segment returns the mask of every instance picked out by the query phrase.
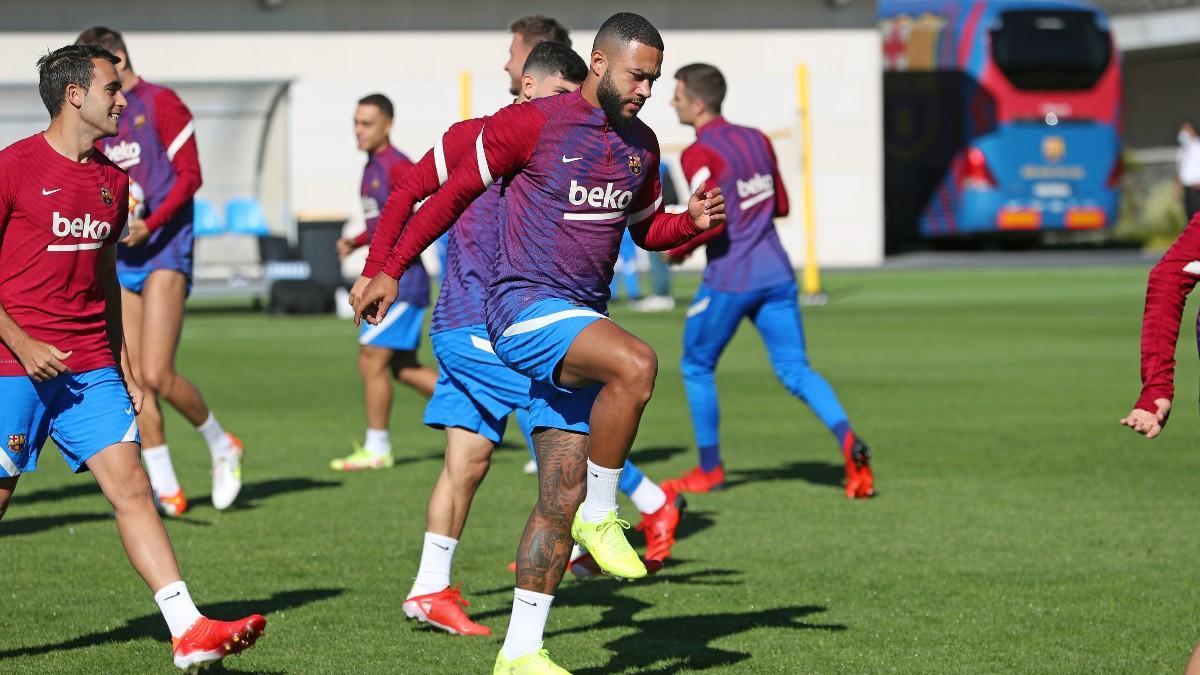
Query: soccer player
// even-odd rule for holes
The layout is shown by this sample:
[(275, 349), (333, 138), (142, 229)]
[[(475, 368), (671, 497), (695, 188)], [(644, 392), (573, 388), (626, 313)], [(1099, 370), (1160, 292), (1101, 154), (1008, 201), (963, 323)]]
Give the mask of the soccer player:
[(854, 432), (837, 397), (825, 379), (810, 367), (807, 357), (793, 269), (777, 235), (773, 219), (788, 214), (788, 200), (770, 141), (757, 129), (730, 124), (720, 115), (727, 87), (722, 73), (711, 65), (696, 63), (678, 69), (672, 104), (681, 123), (696, 128), (697, 139), (681, 154), (681, 166), (692, 190), (720, 188), (728, 197), (728, 216), (724, 225), (711, 229), (669, 253), (669, 259), (679, 263), (700, 245), (707, 245), (707, 264), (700, 289), (687, 312), (681, 369), (700, 456), (700, 465), (683, 477), (665, 482), (665, 486), (680, 492), (704, 492), (724, 486), (724, 473), (719, 447), (719, 413), (714, 371), (719, 357), (743, 319), (749, 319), (761, 335), (776, 373), (789, 392), (806, 403), (836, 437), (845, 461), (847, 497), (864, 499), (874, 494), (868, 447)]
[[(434, 370), (419, 363), (417, 354), (425, 311), (429, 303), (430, 283), (426, 269), (417, 261), (400, 278), (397, 311), (379, 326), (362, 325), (360, 332), (359, 370), (363, 380), (367, 427), (363, 445), (356, 444), (351, 455), (331, 460), (330, 468), (340, 471), (389, 468), (395, 464), (389, 437), (389, 418), (393, 395), (391, 378), (411, 387), (427, 399), (431, 396), (438, 376)], [(369, 244), (376, 231), (381, 210), (394, 186), (414, 164), (390, 143), (390, 134), (394, 113), (393, 103), (383, 94), (372, 94), (359, 100), (354, 119), (355, 132), (359, 149), (367, 153), (368, 160), (363, 173), (361, 191), (366, 230), (353, 239), (343, 238), (338, 241), (339, 256), (343, 258), (355, 249)]]
[[(1174, 392), (1175, 353), (1183, 311), (1188, 296), (1200, 278), (1200, 212), (1193, 215), (1188, 225), (1149, 274), (1141, 336), (1141, 372), (1142, 388), (1132, 410), (1120, 423), (1151, 439), (1157, 437), (1165, 427), (1171, 411)], [(1197, 335), (1200, 345), (1200, 318), (1198, 318)]]
[(136, 414), (145, 403), (123, 340), (115, 247), (128, 213), (128, 176), (95, 149), (96, 140), (117, 134), (120, 116), (128, 109), (113, 53), (91, 44), (62, 47), (38, 60), (40, 95), (52, 118), (47, 129), (0, 151), (0, 402), (0, 428), (8, 440), (0, 454), (0, 518), (5, 512), (21, 474), (34, 470), (47, 436), (52, 436), (68, 466), (76, 472), (91, 471), (115, 512), (117, 528), (130, 562), (152, 591), (172, 635), (174, 664), (182, 669), (205, 665), (252, 646), (265, 629), (265, 618), (256, 614), (234, 622), (213, 621), (200, 615), (182, 580), (168, 536), (158, 515), (147, 476), (139, 462)]
[[(539, 463), (539, 495), (517, 552), (517, 577), (512, 618), (494, 673), (564, 673), (541, 647), (546, 618), (575, 541), (588, 550), (605, 573), (630, 580), (646, 576), (646, 567), (625, 539), (615, 500), (620, 474), (654, 384), (658, 362), (652, 348), (607, 319), (604, 313), (620, 239), (627, 226), (641, 247), (658, 251), (676, 246), (724, 220), (724, 202), (718, 190), (691, 194), (687, 213), (668, 215), (661, 208), (658, 141), (651, 130), (636, 118), (660, 72), (663, 46), (659, 32), (643, 16), (620, 12), (604, 22), (594, 41), (587, 78), (579, 92), (508, 106), (489, 118), (475, 143), (476, 160), (460, 162), (445, 184), (409, 222), (392, 254), (402, 270), (456, 220), (469, 204), (499, 178), (504, 192), (505, 219), (493, 275), (483, 307), (491, 345), (503, 363), (532, 379), (530, 416)], [(373, 324), (385, 319), (395, 288), (377, 276), (360, 297), (355, 311)]]
[(555, 19), (541, 15), (527, 15), (513, 20), (509, 26), (512, 37), (509, 49), (509, 58), (503, 67), (510, 77), (509, 93), (516, 98), (521, 95), (522, 83), (525, 63), (532, 49), (538, 44), (545, 41), (557, 42), (570, 46), (571, 42), (568, 29)]
[(193, 383), (175, 371), (174, 361), (182, 328), (185, 300), (190, 290), (193, 259), (193, 196), (202, 183), (191, 113), (173, 90), (141, 80), (133, 68), (121, 33), (98, 26), (82, 32), (75, 44), (99, 44), (122, 60), (117, 68), (128, 107), (120, 119), (119, 132), (99, 148), (130, 176), (131, 211), (127, 234), (117, 249), (117, 269), (122, 288), (123, 320), (131, 362), (139, 381), (148, 391), (138, 423), (143, 445), (142, 454), (160, 510), (167, 516), (179, 516), (189, 507), (173, 467), (166, 440), (159, 399), (165, 399), (189, 421), (206, 440), (212, 459), (212, 504), (220, 510), (230, 507), (241, 489), (242, 443), (222, 428)]

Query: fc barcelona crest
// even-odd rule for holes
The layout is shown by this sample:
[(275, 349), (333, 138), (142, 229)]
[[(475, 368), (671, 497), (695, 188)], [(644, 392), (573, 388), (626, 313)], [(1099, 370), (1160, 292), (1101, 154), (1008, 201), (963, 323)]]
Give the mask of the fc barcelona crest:
[(134, 119), (134, 128), (140, 130), (145, 126), (146, 120), (145, 115), (137, 115)]
[(14, 434), (8, 436), (8, 448), (11, 453), (16, 454), (21, 452), (26, 442), (26, 436), (23, 434)]
[(111, 191), (106, 187), (100, 187), (100, 195), (103, 201), (106, 206), (111, 206), (113, 203), (113, 196)]
[(377, 190), (380, 188), (381, 184), (378, 178), (374, 178), (371, 182), (370, 186), (372, 190)]
[(628, 167), (631, 173), (636, 176), (641, 174), (642, 167), (642, 162), (639, 156), (635, 155), (630, 155), (628, 163)]

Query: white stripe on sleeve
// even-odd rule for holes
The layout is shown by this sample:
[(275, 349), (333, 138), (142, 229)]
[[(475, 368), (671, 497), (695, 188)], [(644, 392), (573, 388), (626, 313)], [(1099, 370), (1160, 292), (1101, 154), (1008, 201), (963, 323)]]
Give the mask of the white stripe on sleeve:
[(476, 141), (476, 148), (477, 160), (481, 179), (484, 187), (489, 187), (494, 181), (489, 169), (483, 143), (483, 132), (481, 131)]
[(189, 121), (167, 148), (166, 154), (169, 161), (173, 161), (174, 156), (182, 147), (194, 134), (194, 121)]
[(439, 186), (445, 184), (448, 178), (448, 173), (442, 138), (439, 137), (434, 147), (434, 156), (435, 164)]

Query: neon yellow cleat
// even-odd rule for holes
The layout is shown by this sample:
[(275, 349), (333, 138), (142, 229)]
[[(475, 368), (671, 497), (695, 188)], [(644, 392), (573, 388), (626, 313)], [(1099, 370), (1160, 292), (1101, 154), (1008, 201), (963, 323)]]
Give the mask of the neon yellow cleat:
[(330, 463), (331, 470), (340, 471), (350, 471), (374, 469), (391, 468), (394, 464), (394, 459), (391, 452), (381, 455), (369, 452), (358, 443), (354, 443), (354, 452), (346, 457), (334, 459)]
[(630, 528), (630, 523), (618, 518), (615, 511), (609, 513), (604, 520), (596, 523), (585, 522), (582, 517), (583, 505), (580, 506), (575, 515), (571, 531), (574, 539), (590, 553), (603, 572), (611, 576), (622, 579), (638, 579), (647, 575), (647, 570), (642, 560), (628, 542), (622, 530)]
[(568, 671), (555, 664), (550, 658), (547, 649), (542, 649), (512, 660), (506, 659), (502, 651), (498, 654), (493, 671), (493, 675), (571, 675)]

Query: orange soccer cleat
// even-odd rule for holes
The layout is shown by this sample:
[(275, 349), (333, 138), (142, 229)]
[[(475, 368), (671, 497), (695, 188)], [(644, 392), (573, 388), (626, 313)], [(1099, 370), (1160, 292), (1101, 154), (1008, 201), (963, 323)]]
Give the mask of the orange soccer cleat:
[(670, 557), (671, 547), (675, 541), (675, 532), (683, 512), (686, 507), (686, 501), (674, 491), (669, 489), (664, 489), (666, 496), (666, 502), (656, 511), (650, 514), (644, 514), (636, 529), (644, 534), (646, 541), (646, 550), (645, 559), (650, 560), (664, 561)]
[(462, 608), (470, 605), (461, 595), (461, 584), (454, 587), (447, 587), (437, 592), (413, 597), (405, 600), (403, 610), (406, 616), (431, 625), (455, 635), (479, 635), (486, 636), (491, 634), (490, 627), (471, 621)]
[(845, 460), (845, 473), (846, 479), (845, 492), (847, 497), (851, 499), (865, 499), (875, 495), (873, 474), (870, 464), (870, 448), (854, 434), (850, 433), (847, 437), (843, 451)]
[(166, 517), (178, 517), (188, 510), (188, 502), (181, 488), (174, 495), (163, 495), (155, 494), (155, 500), (156, 506), (160, 514)]
[(712, 491), (725, 489), (726, 485), (723, 464), (719, 464), (715, 469), (707, 471), (698, 466), (681, 477), (665, 481), (660, 485), (664, 490), (676, 493), (704, 493)]
[(236, 621), (219, 621), (201, 617), (186, 631), (182, 637), (173, 639), (173, 658), (175, 666), (180, 669), (195, 672), (221, 660), (225, 657), (249, 649), (264, 632), (266, 623), (264, 616), (256, 614)]

